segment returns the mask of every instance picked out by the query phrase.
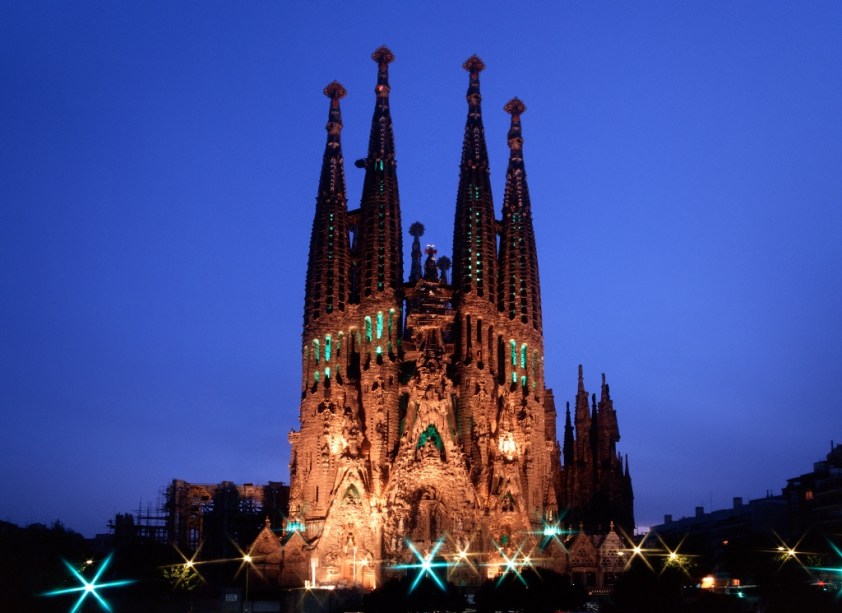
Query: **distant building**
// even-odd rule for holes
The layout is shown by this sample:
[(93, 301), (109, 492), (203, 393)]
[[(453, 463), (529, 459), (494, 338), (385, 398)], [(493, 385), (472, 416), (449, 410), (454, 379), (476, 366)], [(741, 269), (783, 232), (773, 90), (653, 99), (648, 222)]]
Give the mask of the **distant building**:
[(743, 537), (750, 535), (769, 534), (774, 531), (780, 534), (787, 528), (789, 519), (786, 499), (781, 495), (774, 496), (770, 495), (764, 498), (751, 500), (746, 504), (741, 497), (735, 497), (731, 508), (715, 510), (706, 513), (702, 506), (696, 507), (694, 516), (673, 520), (672, 515), (666, 515), (663, 524), (652, 527), (652, 531), (663, 537), (683, 537), (687, 535), (700, 537), (708, 542), (714, 548), (722, 543), (733, 539), (738, 536)]
[(613, 526), (633, 532), (633, 495), (628, 467), (615, 448), (620, 438), (616, 413), (604, 377), (599, 401), (586, 392), (580, 366), (574, 416), (567, 410), (563, 447), (557, 440), (554, 395), (545, 385), (545, 363), (538, 261), (523, 154), (521, 117), (527, 107), (515, 97), (503, 107), (511, 116), (506, 184), (500, 221), (495, 217), (483, 123), (479, 76), (485, 65), (474, 55), (463, 64), (469, 75), (468, 104), (453, 233), (452, 276), (448, 282), (449, 258), (439, 258), (432, 244), (421, 250), (422, 224), (411, 224), (412, 258), (408, 282), (404, 281), (402, 233), (388, 71), (393, 54), (383, 46), (372, 54), (378, 69), (368, 155), (356, 164), (366, 171), (360, 208), (348, 211), (341, 140), (340, 102), (346, 91), (337, 81), (324, 88), (330, 101), (325, 148), (310, 241), (303, 330), (300, 430), (290, 432), (290, 513), (279, 539), (268, 524), (254, 543), (263, 575), (288, 584), (346, 584), (372, 587), (396, 572), (394, 568), (431, 557), (472, 562), (452, 567), (447, 575), (455, 582), (477, 582), (514, 564), (534, 563), (577, 576), (591, 585), (602, 585), (622, 569), (621, 541)]
[(735, 498), (732, 508), (717, 510), (705, 513), (703, 507), (696, 507), (695, 516), (673, 520), (671, 515), (666, 515), (663, 524), (651, 527), (653, 531), (662, 536), (679, 536), (688, 535), (703, 536), (712, 544), (720, 543), (738, 537), (775, 533), (784, 539), (797, 540), (809, 530), (819, 534), (832, 534), (842, 532), (842, 447), (831, 443), (831, 450), (825, 459), (815, 463), (813, 471), (788, 480), (781, 494), (753, 500), (744, 505), (742, 498)]
[(794, 532), (804, 532), (807, 528), (827, 534), (842, 532), (842, 446), (831, 444), (831, 450), (824, 459), (815, 463), (813, 471), (788, 480), (787, 486), (783, 489), (783, 495), (787, 500)]

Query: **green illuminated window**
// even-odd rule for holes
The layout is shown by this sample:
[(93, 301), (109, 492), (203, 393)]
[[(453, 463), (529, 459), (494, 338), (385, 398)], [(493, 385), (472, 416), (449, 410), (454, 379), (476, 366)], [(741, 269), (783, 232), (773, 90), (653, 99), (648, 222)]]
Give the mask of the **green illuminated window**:
[(366, 342), (371, 342), (372, 338), (372, 322), (370, 316), (365, 316), (365, 332)]
[(514, 339), (510, 339), (510, 344), (511, 362), (512, 366), (517, 366), (517, 351), (516, 342)]
[(521, 346), (520, 366), (525, 369), (527, 366), (527, 360), (528, 350), (527, 346), (524, 342)]
[(317, 365), (320, 361), (320, 344), (318, 339), (314, 339), (313, 343), (314, 357), (316, 363)]
[(383, 312), (378, 310), (376, 317), (376, 338), (379, 339), (382, 337), (383, 325)]
[(325, 362), (329, 362), (331, 356), (331, 352), (332, 338), (330, 334), (325, 335), (325, 345), (324, 350)]

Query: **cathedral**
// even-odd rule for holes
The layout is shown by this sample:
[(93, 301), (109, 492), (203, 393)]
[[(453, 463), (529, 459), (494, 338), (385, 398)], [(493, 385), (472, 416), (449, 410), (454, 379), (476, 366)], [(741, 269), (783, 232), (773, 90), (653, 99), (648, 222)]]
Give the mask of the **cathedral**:
[(290, 433), (290, 513), (283, 526), (266, 526), (252, 546), (262, 571), (285, 585), (356, 585), (367, 588), (435, 560), (443, 561), (441, 575), (458, 584), (474, 584), (525, 564), (543, 566), (599, 587), (623, 569), (623, 533), (633, 533), (633, 497), (628, 465), (617, 452), (618, 422), (604, 374), (599, 398), (586, 392), (581, 365), (573, 410), (567, 405), (562, 445), (557, 440), (554, 393), (546, 387), (538, 259), (525, 166), (521, 119), (527, 107), (516, 97), (502, 107), (511, 117), (508, 135), (509, 154), (501, 219), (496, 218), (483, 123), (480, 76), (485, 64), (475, 55), (463, 64), (468, 73), (467, 110), (454, 222), (452, 261), (420, 246), (423, 225), (411, 224), (412, 246), (408, 280), (404, 278), (403, 235), (390, 100), (389, 67), (395, 56), (383, 46), (371, 55), (377, 66), (374, 108), (367, 157), (355, 163), (366, 171), (359, 208), (348, 208), (341, 138), (343, 85), (333, 81), (323, 90), (329, 101), (327, 133), (311, 234), (303, 320), (300, 428)]

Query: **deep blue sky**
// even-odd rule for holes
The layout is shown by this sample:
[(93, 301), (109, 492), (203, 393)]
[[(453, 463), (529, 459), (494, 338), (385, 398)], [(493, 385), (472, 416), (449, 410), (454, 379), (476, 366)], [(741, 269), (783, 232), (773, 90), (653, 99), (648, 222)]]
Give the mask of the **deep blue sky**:
[(467, 82), (461, 63), (474, 52), (483, 57), (484, 114), (498, 213), (507, 158), (505, 102), (515, 94), (524, 100), (525, 157), (536, 223), (544, 305), (547, 382), (554, 388), (560, 414), (576, 391), (576, 365), (583, 363), (587, 388), (597, 392), (600, 374), (606, 371), (620, 419), (620, 450), (630, 456), (639, 525), (730, 504), (732, 496), (759, 497), (812, 467), (842, 435), (842, 8), (839, 2), (716, 1), (499, 3), (103, 2), (5, 2), (0, 5), (0, 437), (0, 519), (21, 523), (60, 520), (87, 535), (102, 531), (113, 514), (151, 503), (173, 476), (199, 482), (288, 480), (288, 431), (297, 425), (304, 274), (327, 115), (323, 86), (335, 78), (345, 85), (343, 142), (351, 206), (358, 207), (362, 175), (351, 162), (365, 154), (377, 72), (369, 53), (385, 42), (395, 53), (391, 82), (404, 225), (419, 219), (442, 254), (450, 254)]

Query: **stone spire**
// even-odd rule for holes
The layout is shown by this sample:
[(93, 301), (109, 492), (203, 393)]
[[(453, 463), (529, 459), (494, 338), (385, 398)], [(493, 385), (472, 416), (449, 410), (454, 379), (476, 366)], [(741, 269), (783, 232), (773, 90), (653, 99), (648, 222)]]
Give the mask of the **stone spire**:
[(566, 467), (572, 466), (574, 462), (574, 448), (575, 442), (570, 410), (570, 404), (568, 401), (566, 405), (565, 426), (563, 444), (563, 460)]
[(482, 118), (479, 73), (486, 67), (475, 54), (462, 65), (469, 73), (469, 86), (467, 91), (468, 113), (465, 128), (456, 206), (453, 247), (452, 282), (458, 303), (467, 301), (476, 302), (475, 297), (496, 305), (496, 224), (489, 175), (490, 171)]
[(580, 463), (584, 462), (586, 463), (590, 461), (591, 447), (590, 435), (591, 437), (592, 424), (588, 393), (584, 386), (582, 365), (579, 365), (579, 374), (578, 389), (576, 397), (574, 421), (576, 433), (576, 461)]
[(422, 252), (419, 239), (424, 233), (425, 229), (422, 223), (416, 221), (410, 225), (409, 233), (413, 238), (411, 253), (411, 265), (409, 281), (412, 285), (423, 277), (422, 264)]
[(325, 316), (337, 311), (344, 311), (349, 292), (349, 249), (346, 190), (341, 142), (342, 121), (339, 101), (347, 94), (341, 83), (334, 81), (324, 88), (324, 93), (330, 100), (328, 121), (326, 126), (327, 138), (323, 159), (311, 236), (305, 293), (305, 310), (304, 319), (305, 329), (321, 316)]
[(620, 436), (617, 417), (610, 394), (609, 385), (607, 384), (604, 372), (602, 378), (601, 393), (598, 407), (599, 419), (598, 425), (599, 449), (600, 459), (612, 459), (616, 452), (616, 443), (620, 441)]
[(526, 108), (521, 100), (515, 97), (504, 106), (504, 110), (511, 114), (511, 124), (508, 137), (510, 151), (503, 205), (503, 214), (500, 247), (498, 307), (508, 319), (531, 325), (540, 333), (542, 329), (541, 305), (537, 255), (529, 194), (523, 157), (523, 142), (520, 117)]
[(388, 66), (395, 58), (388, 48), (383, 46), (374, 51), (371, 58), (378, 64), (378, 75), (375, 89), (376, 101), (372, 122), (367, 157), (360, 162), (366, 168), (360, 211), (361, 220), (360, 227), (361, 240), (360, 255), (361, 268), (360, 283), (360, 302), (364, 303), (381, 295), (391, 300), (402, 285), (403, 271), (403, 261), (400, 210), (393, 131), (389, 105), (390, 87), (388, 77)]

